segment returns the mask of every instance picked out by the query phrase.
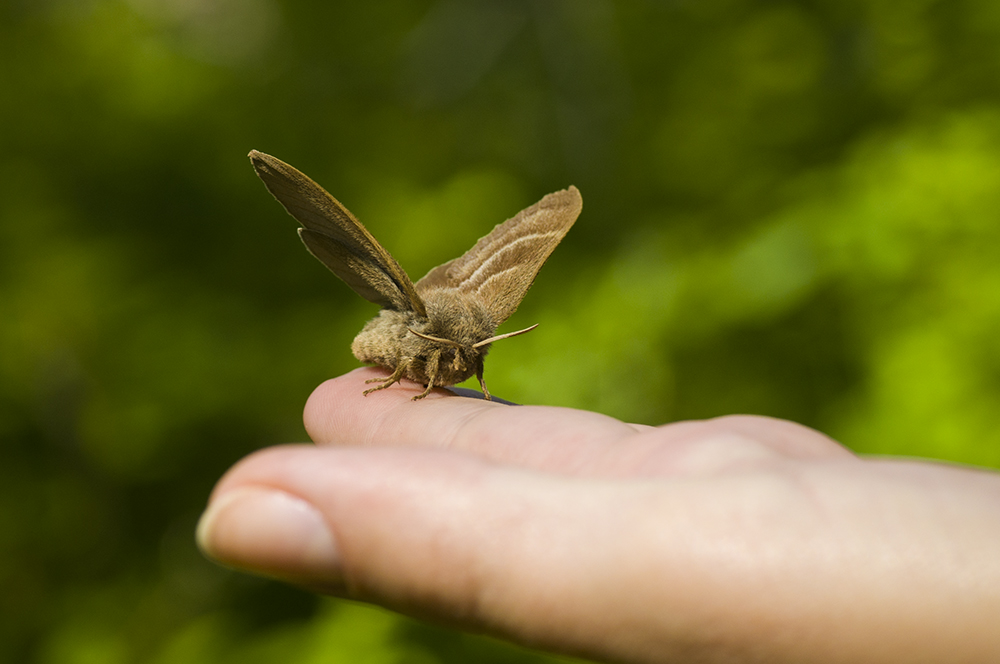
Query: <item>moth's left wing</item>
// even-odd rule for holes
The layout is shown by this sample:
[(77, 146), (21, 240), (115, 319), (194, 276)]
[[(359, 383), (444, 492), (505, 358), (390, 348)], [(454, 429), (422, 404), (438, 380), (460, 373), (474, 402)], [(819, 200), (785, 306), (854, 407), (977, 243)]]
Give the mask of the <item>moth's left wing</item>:
[(300, 236), (310, 252), (361, 296), (382, 306), (402, 311), (414, 311), (422, 316), (426, 315), (425, 306), (408, 276), (398, 263), (342, 204), (307, 176), (288, 164), (274, 157), (254, 150), (249, 155), (254, 169), (265, 185), (291, 216), (301, 223)]
[(493, 317), (495, 325), (501, 324), (515, 311), (542, 265), (574, 223), (582, 208), (582, 197), (577, 189), (572, 186), (567, 189), (547, 195), (539, 202), (499, 225), (462, 256), (433, 269), (415, 284), (419, 294), (437, 288), (454, 288), (467, 293), (478, 295)]

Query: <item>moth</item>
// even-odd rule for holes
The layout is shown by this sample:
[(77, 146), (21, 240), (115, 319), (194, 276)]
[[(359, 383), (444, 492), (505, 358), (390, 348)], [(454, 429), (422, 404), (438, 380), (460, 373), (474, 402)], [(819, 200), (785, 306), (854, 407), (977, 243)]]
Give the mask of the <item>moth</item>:
[(544, 262), (569, 230), (582, 210), (582, 198), (575, 186), (553, 193), (496, 227), (462, 256), (436, 267), (414, 284), (395, 259), (342, 204), (302, 172), (274, 157), (254, 150), (248, 153), (253, 167), (269, 191), (302, 226), (298, 232), (308, 251), (362, 297), (383, 307), (377, 316), (366, 324), (351, 344), (353, 353), (360, 362), (379, 365), (392, 372), (386, 377), (366, 381), (380, 384), (364, 391), (364, 395), (388, 387), (405, 377), (427, 386), (414, 400), (424, 398), (434, 386), (454, 385), (476, 374), (486, 400), (491, 398), (484, 379), (484, 360), (493, 342), (526, 333), (537, 326), (495, 336), (496, 330), (517, 308)]

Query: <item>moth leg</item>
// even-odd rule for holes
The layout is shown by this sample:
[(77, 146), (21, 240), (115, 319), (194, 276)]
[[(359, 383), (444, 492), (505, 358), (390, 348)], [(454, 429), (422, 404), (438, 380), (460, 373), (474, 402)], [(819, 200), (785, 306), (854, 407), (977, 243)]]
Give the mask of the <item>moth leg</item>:
[(426, 397), (434, 387), (434, 382), (437, 376), (439, 367), (441, 353), (441, 349), (434, 349), (426, 362), (424, 371), (427, 376), (428, 380), (425, 391), (411, 399), (414, 401)]
[(484, 365), (481, 359), (480, 360), (477, 367), (477, 372), (476, 374), (481, 386), (485, 401), (486, 400), (492, 400), (491, 396), (486, 385), (484, 378)]
[(376, 387), (368, 389), (363, 392), (363, 397), (372, 392), (387, 388), (393, 384), (400, 381), (407, 367), (408, 363), (404, 361), (400, 361), (393, 373), (389, 376), (382, 378), (377, 378), (366, 380), (365, 384), (377, 382), (382, 383)]

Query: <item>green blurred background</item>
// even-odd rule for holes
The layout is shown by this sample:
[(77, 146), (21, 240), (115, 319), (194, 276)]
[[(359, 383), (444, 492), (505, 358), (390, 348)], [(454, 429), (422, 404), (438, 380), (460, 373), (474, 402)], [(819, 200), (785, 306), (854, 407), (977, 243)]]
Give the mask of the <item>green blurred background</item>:
[(304, 252), (290, 219), (257, 180), (245, 155), (252, 148), (275, 154), (317, 179), (362, 219), (414, 278), (465, 250), (491, 227), (551, 191), (577, 184), (585, 210), (503, 332), (541, 322), (532, 334), (496, 345), (486, 366), (491, 390), (514, 401), (579, 407), (647, 424), (741, 412), (787, 417), (820, 429), (860, 452), (925, 456), (996, 467), (1000, 464), (1000, 8), (996, 0), (611, 1), (607, 0), (396, 0), (373, 3), (309, 0), (5, 0), (0, 12), (0, 661), (54, 663), (213, 662), (535, 662), (546, 657), (223, 570), (203, 560), (193, 546), (193, 527), (215, 480), (238, 458), (265, 445), (305, 439), (299, 412), (320, 381), (355, 367), (349, 342), (375, 310)]

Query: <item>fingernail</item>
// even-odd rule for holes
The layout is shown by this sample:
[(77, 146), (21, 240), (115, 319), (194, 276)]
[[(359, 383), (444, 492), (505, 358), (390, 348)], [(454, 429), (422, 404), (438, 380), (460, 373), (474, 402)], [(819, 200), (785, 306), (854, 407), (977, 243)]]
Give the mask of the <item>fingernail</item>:
[(334, 582), (340, 578), (340, 561), (335, 541), (324, 518), (314, 506), (298, 497), (273, 489), (257, 487), (244, 487), (226, 492), (212, 501), (198, 523), (196, 540), (205, 555), (225, 565), (247, 571), (288, 580), (322, 580)]

